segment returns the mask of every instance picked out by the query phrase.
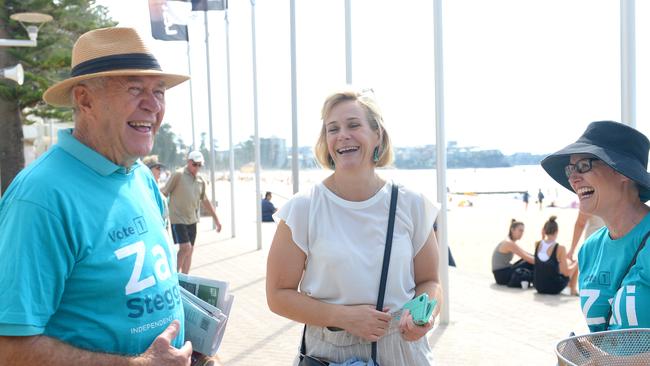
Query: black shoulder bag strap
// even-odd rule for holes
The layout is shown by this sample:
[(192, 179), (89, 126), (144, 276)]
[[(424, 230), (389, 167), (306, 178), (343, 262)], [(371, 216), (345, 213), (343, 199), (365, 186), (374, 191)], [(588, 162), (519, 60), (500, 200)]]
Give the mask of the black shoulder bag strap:
[[(396, 208), (398, 193), (398, 188), (396, 184), (392, 183), (391, 197), (387, 232), (385, 248), (383, 260), (379, 291), (376, 308), (377, 310), (382, 311), (383, 307), (386, 285), (389, 264), (392, 245)], [(305, 336), (306, 330), (306, 324), (303, 331), (300, 353), (300, 360), (302, 360), (304, 355), (306, 355)], [(378, 365), (377, 360), (377, 342), (372, 342), (371, 347), (371, 357), (375, 364)]]
[[(635, 253), (633, 257), (624, 274), (621, 278), (619, 282), (617, 288), (617, 292), (621, 286), (624, 279), (627, 275), (632, 267), (635, 265), (638, 254), (642, 250), (645, 245), (647, 240), (650, 235), (650, 232), (645, 234), (645, 235), (641, 243)], [(606, 318), (605, 327), (604, 331), (607, 331), (609, 327), (609, 323), (612, 315), (612, 304), (609, 308), (608, 314)]]
[[(383, 259), (382, 271), (381, 276), (376, 310), (381, 311), (383, 310), (384, 299), (387, 279), (388, 269), (390, 261), (394, 227), (398, 190), (397, 186), (393, 181), (392, 185), (392, 189), (390, 207), (388, 224), (385, 248)], [(371, 347), (371, 357), (375, 364), (378, 365), (377, 358), (377, 342), (372, 342)]]

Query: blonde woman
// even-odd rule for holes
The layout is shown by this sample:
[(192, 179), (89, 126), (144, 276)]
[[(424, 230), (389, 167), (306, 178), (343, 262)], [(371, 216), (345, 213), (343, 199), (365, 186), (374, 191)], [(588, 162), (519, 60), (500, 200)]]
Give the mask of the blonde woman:
[[(376, 168), (388, 165), (392, 159), (392, 146), (381, 115), (371, 95), (350, 90), (342, 90), (327, 97), (322, 108), (322, 129), (314, 152), (322, 166), (334, 171), (327, 178), (307, 191), (297, 194), (275, 215), (278, 226), (268, 257), (267, 278), (267, 300), (271, 310), (280, 315), (307, 325), (304, 340), (307, 355), (338, 363), (357, 357), (368, 362), (371, 352), (370, 342), (378, 341), (378, 363), (383, 366), (400, 365), (429, 365), (434, 361), (425, 335), (431, 328), (442, 304), (442, 298), (438, 275), (438, 247), (432, 228), (437, 212), (436, 206), (420, 195), (400, 185), (383, 312), (375, 309), (382, 266), (392, 184), (377, 175)], [(408, 314), (399, 312), (405, 303), (424, 292), (439, 302), (430, 321), (421, 326), (416, 325)]]

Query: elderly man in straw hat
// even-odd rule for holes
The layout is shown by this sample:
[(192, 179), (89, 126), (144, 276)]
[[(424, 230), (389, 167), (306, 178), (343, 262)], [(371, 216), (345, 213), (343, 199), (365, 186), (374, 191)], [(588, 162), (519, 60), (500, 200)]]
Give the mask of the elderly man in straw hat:
[(182, 301), (179, 292), (174, 250), (164, 230), (162, 199), (152, 175), (138, 158), (150, 152), (165, 111), (165, 91), (190, 77), (164, 73), (135, 30), (128, 28), (105, 28), (91, 31), (81, 36), (73, 47), (71, 77), (48, 88), (43, 97), (50, 105), (73, 107), (75, 129), (60, 131), (56, 145), (17, 176), (0, 203), (0, 272), (4, 274), (0, 291), (0, 365), (189, 365), (193, 346), (184, 342)]

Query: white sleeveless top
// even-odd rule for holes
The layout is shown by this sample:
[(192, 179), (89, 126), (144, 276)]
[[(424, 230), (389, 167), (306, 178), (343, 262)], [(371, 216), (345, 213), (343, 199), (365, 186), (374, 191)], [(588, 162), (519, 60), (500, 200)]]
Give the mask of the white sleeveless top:
[[(307, 256), (304, 273), (300, 285), (300, 292), (327, 303), (349, 305), (376, 304), (384, 252), (391, 194), (391, 183), (386, 183), (373, 197), (361, 202), (348, 201), (339, 197), (325, 187), (323, 183), (319, 183), (306, 192), (299, 192), (274, 215), (275, 220), (283, 219), (291, 229), (293, 241)], [(398, 310), (415, 295), (414, 269), (413, 260), (415, 256), (424, 245), (433, 228), (438, 209), (422, 195), (400, 186), (397, 205), (391, 256), (384, 305), (392, 311)]]
[(549, 248), (556, 243), (555, 241), (549, 242), (544, 241), (546, 240), (541, 240), (538, 249), (538, 258), (543, 262), (549, 261), (550, 257), (548, 251)]

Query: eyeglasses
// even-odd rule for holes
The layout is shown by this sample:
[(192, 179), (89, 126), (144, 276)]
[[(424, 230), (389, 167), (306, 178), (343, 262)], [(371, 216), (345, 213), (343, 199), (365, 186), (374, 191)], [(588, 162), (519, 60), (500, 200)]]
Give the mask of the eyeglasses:
[(586, 158), (579, 160), (574, 164), (569, 164), (564, 167), (565, 175), (569, 178), (572, 173), (575, 172), (582, 174), (588, 172), (592, 170), (592, 162), (601, 159), (595, 158)]
[(202, 163), (192, 162), (192, 166), (195, 167), (202, 167)]

